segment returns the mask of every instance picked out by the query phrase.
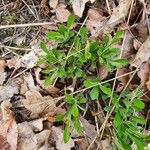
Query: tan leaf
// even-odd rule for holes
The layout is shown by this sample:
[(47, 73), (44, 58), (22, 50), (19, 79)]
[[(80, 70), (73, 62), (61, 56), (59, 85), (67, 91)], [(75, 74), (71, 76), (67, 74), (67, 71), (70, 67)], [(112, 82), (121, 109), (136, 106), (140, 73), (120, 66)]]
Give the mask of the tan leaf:
[(58, 127), (52, 126), (51, 131), (52, 129), (52, 134), (51, 134), (54, 139), (56, 142), (56, 148), (60, 150), (65, 150), (63, 149), (68, 150), (70, 150), (73, 146), (74, 148), (74, 142), (70, 137), (70, 140), (66, 143), (64, 143), (63, 136), (63, 129), (60, 127)]
[(59, 4), (56, 8), (55, 10), (56, 14), (57, 20), (62, 23), (67, 21), (68, 17), (70, 14), (71, 13), (67, 10), (65, 5), (63, 4)]
[(95, 37), (102, 36), (103, 32), (103, 29), (106, 21), (106, 17), (102, 16), (103, 13), (102, 12), (95, 9), (89, 9), (88, 13), (89, 17), (89, 18), (86, 23), (86, 26), (87, 28), (90, 32), (92, 37)]
[(42, 95), (37, 91), (33, 90), (31, 91), (27, 91), (25, 94), (26, 99), (22, 100), (24, 107), (30, 111), (31, 111), (31, 115), (30, 116), (32, 119), (37, 118), (39, 118), (42, 114), (45, 115), (43, 114), (48, 114), (53, 113), (56, 108), (55, 101), (51, 98), (53, 97), (47, 96), (42, 97)]
[(58, 3), (58, 0), (49, 0), (49, 6), (54, 9), (55, 9)]
[(4, 71), (5, 70), (0, 68), (0, 79), (1, 77), (0, 81), (0, 85), (4, 85), (3, 84), (7, 76), (7, 73)]
[(41, 7), (41, 11), (46, 15), (48, 15), (49, 11), (49, 9), (47, 5), (46, 6), (47, 0), (41, 0), (40, 7)]
[(88, 0), (72, 0), (72, 5), (75, 16), (76, 14), (78, 17), (82, 17), (83, 11), (84, 11), (86, 2), (90, 1)]
[(128, 14), (131, 3), (131, 0), (120, 0), (119, 3), (119, 5), (115, 8), (113, 8), (113, 12), (110, 18), (105, 26), (105, 31), (106, 31), (110, 32), (113, 28), (114, 30), (114, 27), (123, 21), (127, 15)]
[(19, 92), (20, 86), (22, 82), (23, 82), (21, 78), (15, 78), (17, 79), (13, 79), (9, 81), (6, 85), (0, 87), (0, 101), (6, 100), (10, 98), (15, 94), (18, 94)]
[(147, 40), (142, 44), (138, 51), (132, 64), (130, 65), (137, 67), (139, 66), (144, 62), (148, 61), (150, 57), (150, 35)]
[(140, 69), (137, 73), (137, 74), (141, 80), (141, 86), (145, 86), (146, 82), (149, 80), (150, 74), (150, 64), (148, 63), (143, 63), (140, 67)]
[(107, 77), (108, 73), (108, 72), (105, 66), (104, 65), (100, 65), (99, 68), (99, 76), (101, 80), (103, 80)]
[(46, 92), (50, 94), (52, 96), (58, 96), (60, 91), (61, 90), (57, 88), (52, 85), (45, 86), (44, 83), (44, 81), (42, 80), (40, 80), (40, 75), (41, 69), (39, 68), (38, 67), (35, 71), (36, 81), (45, 91), (46, 89)]

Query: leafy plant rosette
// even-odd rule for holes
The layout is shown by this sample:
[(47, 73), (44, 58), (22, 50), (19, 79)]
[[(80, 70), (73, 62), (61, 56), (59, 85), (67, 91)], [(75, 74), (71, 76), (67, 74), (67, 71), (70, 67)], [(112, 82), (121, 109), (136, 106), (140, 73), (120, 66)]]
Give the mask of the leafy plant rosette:
[[(104, 65), (109, 73), (119, 68), (128, 64), (127, 59), (123, 58), (119, 58), (120, 49), (112, 47), (113, 45), (119, 42), (123, 36), (123, 32), (119, 30), (115, 33), (113, 37), (105, 35), (102, 42), (93, 41), (89, 39), (89, 34), (85, 27), (81, 27), (78, 33), (74, 30), (74, 25), (75, 19), (74, 15), (70, 15), (66, 25), (60, 24), (57, 31), (51, 31), (47, 33), (48, 40), (53, 40), (58, 43), (56, 48), (48, 48), (46, 44), (43, 42), (40, 43), (40, 47), (43, 51), (40, 60), (38, 61), (38, 65), (45, 64), (48, 66), (43, 72), (46, 76), (45, 81), (45, 86), (53, 83), (55, 79), (59, 78), (61, 82), (65, 84), (66, 80), (70, 80), (79, 79), (81, 87), (79, 88), (85, 87), (85, 91), (81, 93), (76, 92), (76, 94), (70, 93), (66, 93), (64, 101), (65, 101), (67, 110), (64, 115), (59, 115), (55, 117), (55, 121), (63, 121), (65, 125), (64, 130), (64, 141), (65, 143), (69, 141), (71, 134), (72, 127), (74, 127), (77, 132), (80, 133), (84, 130), (83, 129), (79, 120), (79, 114), (86, 110), (83, 107), (87, 100), (85, 96), (84, 92), (88, 92), (89, 97), (88, 99), (94, 100), (98, 100), (101, 98), (106, 101), (106, 105), (104, 109), (107, 112), (111, 111), (114, 106), (112, 116), (113, 114), (113, 133), (114, 149), (125, 150), (131, 149), (132, 142), (137, 146), (137, 149), (142, 150), (146, 144), (146, 140), (150, 138), (142, 134), (141, 129), (139, 131), (139, 123), (142, 127), (147, 122), (142, 118), (134, 115), (136, 111), (140, 111), (144, 108), (144, 104), (138, 97), (132, 98), (132, 93), (128, 90), (128, 94), (123, 96), (124, 97), (119, 98), (119, 93), (113, 93), (112, 103), (109, 107), (107, 100), (111, 98), (112, 92), (110, 86), (106, 85), (102, 85), (100, 79), (97, 78), (96, 70), (99, 65)], [(88, 68), (91, 68), (95, 72), (90, 74)], [(92, 77), (92, 79), (88, 79)]]

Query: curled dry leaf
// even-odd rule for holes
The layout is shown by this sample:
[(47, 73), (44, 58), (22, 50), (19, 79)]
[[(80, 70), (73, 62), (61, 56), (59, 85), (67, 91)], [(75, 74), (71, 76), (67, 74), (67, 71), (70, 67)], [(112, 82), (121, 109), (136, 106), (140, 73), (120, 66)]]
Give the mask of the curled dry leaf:
[(73, 146), (74, 148), (74, 144), (75, 145), (73, 140), (70, 138), (70, 140), (66, 143), (64, 143), (63, 136), (63, 129), (60, 127), (58, 127), (52, 126), (51, 130), (52, 130), (51, 136), (55, 139), (53, 140), (56, 141), (56, 148), (60, 150), (65, 150), (63, 149), (68, 150), (70, 150)]
[(57, 6), (55, 10), (57, 19), (57, 20), (62, 23), (65, 22), (67, 22), (68, 17), (70, 14), (71, 13), (67, 10), (65, 5), (64, 4), (61, 4), (57, 5)]
[(15, 68), (16, 69), (20, 67), (20, 61), (19, 57), (14, 57), (12, 58), (7, 60), (7, 64), (6, 64), (11, 70), (11, 68)]
[(138, 51), (132, 64), (131, 65), (136, 67), (140, 66), (143, 62), (147, 62), (149, 60), (150, 56), (150, 35), (147, 40), (142, 44)]
[(78, 17), (82, 17), (83, 12), (85, 8), (85, 4), (90, 0), (72, 0), (72, 5), (75, 16), (76, 14)]
[(103, 14), (103, 12), (99, 10), (93, 9), (89, 9), (88, 14), (89, 18), (86, 23), (86, 26), (87, 28), (90, 32), (92, 37), (95, 37), (102, 36), (103, 32), (104, 25), (106, 21), (106, 17), (102, 16)]
[(145, 86), (146, 82), (149, 80), (150, 74), (150, 64), (146, 62), (147, 63), (143, 63), (140, 67), (139, 72), (138, 70), (137, 74), (141, 80), (141, 86)]
[(120, 0), (119, 3), (119, 5), (115, 8), (113, 8), (113, 12), (110, 18), (105, 26), (105, 31), (108, 32), (112, 31), (116, 25), (117, 25), (123, 21), (127, 15), (128, 14), (131, 3), (131, 0)]

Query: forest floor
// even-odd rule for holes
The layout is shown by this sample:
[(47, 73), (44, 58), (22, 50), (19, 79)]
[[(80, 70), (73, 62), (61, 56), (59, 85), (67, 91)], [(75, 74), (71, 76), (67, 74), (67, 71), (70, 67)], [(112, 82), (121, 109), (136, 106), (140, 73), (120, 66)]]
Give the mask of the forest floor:
[[(149, 144), (150, 140), (150, 61), (150, 0), (25, 0), (0, 0), (0, 103), (0, 150), (71, 150), (110, 150), (114, 149), (123, 150), (150, 150)], [(40, 60), (43, 60), (41, 64)]]

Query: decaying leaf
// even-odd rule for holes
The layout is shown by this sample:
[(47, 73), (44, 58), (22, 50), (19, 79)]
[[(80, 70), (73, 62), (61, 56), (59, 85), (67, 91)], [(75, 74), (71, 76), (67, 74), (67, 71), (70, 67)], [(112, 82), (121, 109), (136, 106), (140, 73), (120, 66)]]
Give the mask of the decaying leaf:
[(20, 67), (20, 61), (19, 57), (16, 56), (12, 58), (7, 60), (7, 64), (6, 64), (11, 70), (11, 68), (15, 68), (16, 69)]
[(108, 72), (105, 66), (104, 65), (100, 65), (99, 68), (99, 76), (101, 80), (103, 80), (107, 77), (108, 73)]
[(40, 7), (41, 7), (41, 11), (47, 16), (49, 12), (49, 9), (47, 5), (46, 6), (47, 0), (41, 0)]
[(15, 94), (18, 94), (19, 92), (20, 86), (22, 82), (23, 82), (21, 78), (15, 78), (17, 79), (13, 79), (9, 81), (6, 85), (0, 87), (0, 101), (2, 101), (6, 100), (10, 98)]
[(20, 37), (16, 37), (13, 41), (13, 43), (19, 46), (24, 43), (25, 43), (26, 37), (24, 36), (18, 36)]
[(58, 3), (58, 0), (49, 0), (49, 6), (54, 9), (55, 9)]
[(144, 62), (148, 61), (150, 57), (150, 35), (147, 40), (142, 44), (138, 51), (132, 64), (130, 65), (137, 67), (139, 66)]
[(82, 17), (83, 12), (85, 8), (85, 4), (90, 0), (72, 0), (72, 5), (75, 16), (76, 14), (78, 17)]
[(60, 127), (58, 127), (52, 126), (51, 130), (52, 130), (51, 136), (55, 139), (53, 140), (56, 141), (56, 148), (60, 150), (65, 150), (63, 149), (68, 150), (70, 150), (73, 146), (74, 148), (74, 142), (70, 137), (70, 140), (66, 143), (64, 143), (63, 138), (63, 129)]
[(39, 118), (41, 114), (48, 114), (53, 113), (56, 108), (56, 107), (55, 103), (56, 104), (52, 98), (53, 97), (47, 96), (42, 97), (42, 95), (37, 91), (33, 90), (31, 91), (27, 91), (25, 94), (26, 99), (22, 100), (23, 104), (23, 106), (31, 112), (31, 113), (30, 117), (33, 118)]
[(105, 26), (105, 31), (109, 32), (113, 29), (115, 29), (113, 28), (124, 20), (127, 15), (128, 14), (131, 3), (131, 0), (120, 0), (119, 3), (119, 5), (115, 8), (113, 8), (113, 12), (110, 18)]
[(53, 96), (58, 96), (58, 93), (59, 95), (60, 90), (52, 85), (45, 86), (44, 83), (44, 81), (42, 80), (40, 80), (40, 76), (41, 68), (38, 68), (36, 69), (35, 70), (36, 81), (45, 91), (46, 89), (46, 92)]
[(7, 74), (4, 70), (4, 69), (6, 65), (6, 64), (5, 60), (0, 60), (0, 79), (1, 77), (0, 81), (0, 85), (2, 85), (6, 78)]
[(57, 6), (55, 10), (57, 19), (57, 20), (62, 23), (67, 21), (68, 17), (70, 14), (71, 13), (67, 10), (65, 5), (64, 4), (60, 4), (58, 5)]
[(10, 109), (12, 105), (11, 104), (9, 100), (2, 102), (1, 107), (2, 115), (3, 123), (1, 120), (0, 125), (0, 135), (3, 136), (4, 139), (7, 139), (7, 141), (9, 144), (12, 150), (17, 150), (17, 145), (18, 133), (17, 124), (13, 116), (13, 114), (11, 110)]
[(104, 13), (100, 11), (95, 9), (89, 9), (88, 14), (89, 18), (86, 23), (87, 30), (88, 29), (90, 32), (92, 37), (95, 37), (102, 36), (103, 32), (103, 29), (106, 22), (106, 17), (102, 16), (103, 14)]
[(145, 86), (146, 82), (149, 80), (150, 74), (150, 64), (148, 63), (143, 63), (140, 67), (140, 69), (137, 73), (137, 74), (141, 80), (141, 86)]

